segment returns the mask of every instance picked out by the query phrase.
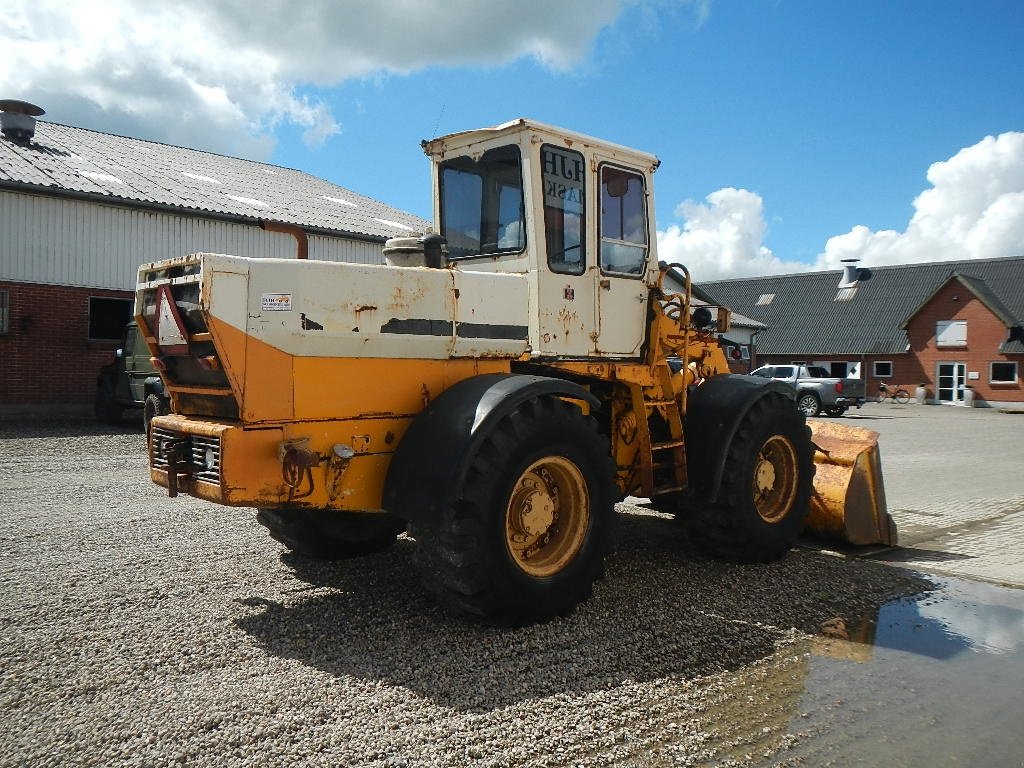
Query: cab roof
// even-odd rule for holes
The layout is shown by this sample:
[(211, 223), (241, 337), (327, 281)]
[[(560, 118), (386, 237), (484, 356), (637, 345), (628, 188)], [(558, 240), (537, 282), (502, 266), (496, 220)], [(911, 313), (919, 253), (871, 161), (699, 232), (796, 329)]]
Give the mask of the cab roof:
[(472, 145), (504, 136), (530, 131), (543, 135), (553, 142), (564, 142), (566, 146), (581, 145), (585, 147), (600, 148), (628, 158), (640, 165), (648, 166), (653, 172), (661, 162), (655, 155), (570, 130), (546, 124), (527, 118), (519, 118), (496, 126), (453, 133), (421, 142), (424, 152), (435, 159), (441, 159), (453, 152), (464, 150)]

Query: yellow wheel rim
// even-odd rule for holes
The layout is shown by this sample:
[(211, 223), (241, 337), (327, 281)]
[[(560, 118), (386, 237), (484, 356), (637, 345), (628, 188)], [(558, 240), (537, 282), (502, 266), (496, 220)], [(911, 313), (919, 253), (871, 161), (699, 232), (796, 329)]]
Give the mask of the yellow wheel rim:
[(573, 462), (563, 457), (549, 456), (534, 462), (520, 475), (511, 493), (505, 514), (505, 532), (507, 548), (518, 567), (533, 577), (548, 577), (558, 574), (571, 562), (581, 547), (589, 525), (590, 515), (589, 493), (582, 472)]
[(797, 454), (794, 446), (788, 439), (780, 435), (773, 435), (761, 447), (756, 458), (752, 485), (753, 501), (758, 514), (766, 523), (773, 524), (785, 518), (790, 511), (797, 493), (798, 481), (798, 467)]

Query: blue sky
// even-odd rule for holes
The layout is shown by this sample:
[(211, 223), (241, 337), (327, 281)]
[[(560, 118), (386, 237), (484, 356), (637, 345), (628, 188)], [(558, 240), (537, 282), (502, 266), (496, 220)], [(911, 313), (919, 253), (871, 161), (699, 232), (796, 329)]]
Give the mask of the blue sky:
[[(653, 152), (663, 160), (656, 177), (657, 221), (667, 256), (689, 259), (704, 279), (832, 266), (841, 254), (881, 263), (1024, 254), (1024, 2), (829, 2), (709, 0), (521, 0), (515, 5), (480, 0), (276, 3), (228, 0), (212, 5), (185, 0), (174, 15), (158, 14), (149, 4), (115, 0), (97, 4), (120, 21), (113, 29), (127, 44), (103, 38), (83, 15), (47, 26), (36, 5), (58, 13), (72, 6), (53, 0), (0, 0), (0, 38), (34, 42), (20, 47), (37, 57), (46, 42), (80, 46), (95, 63), (92, 76), (54, 64), (26, 77), (0, 65), (0, 96), (46, 100), (48, 119), (239, 155), (298, 168), (427, 218), (430, 214), (429, 170), (419, 140), (526, 116)], [(153, 94), (191, 115), (208, 111), (207, 125), (172, 130)], [(152, 46), (166, 33), (195, 52), (169, 53), (160, 68), (133, 49), (161, 61)], [(103, 82), (103, 64), (111, 56), (126, 77)], [(135, 107), (102, 95), (104, 86), (138, 100)]]

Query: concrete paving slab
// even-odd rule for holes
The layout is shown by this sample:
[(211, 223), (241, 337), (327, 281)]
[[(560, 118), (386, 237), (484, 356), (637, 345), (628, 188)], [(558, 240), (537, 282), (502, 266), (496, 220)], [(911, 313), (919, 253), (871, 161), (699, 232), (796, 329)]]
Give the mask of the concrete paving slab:
[(991, 409), (870, 403), (845, 417), (851, 423), (878, 431), (888, 503), (899, 530), (900, 548), (868, 556), (928, 572), (955, 575), (1024, 588), (1024, 421), (1020, 416)]

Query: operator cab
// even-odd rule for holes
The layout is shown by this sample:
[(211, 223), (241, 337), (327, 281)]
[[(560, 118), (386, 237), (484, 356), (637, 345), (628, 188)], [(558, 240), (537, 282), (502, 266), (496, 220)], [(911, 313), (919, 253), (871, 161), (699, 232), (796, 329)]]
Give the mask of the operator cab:
[(534, 357), (637, 359), (641, 354), (646, 335), (648, 293), (657, 273), (653, 213), (652, 175), (659, 163), (655, 156), (522, 118), (493, 128), (454, 134), (423, 143), (425, 152), (432, 158), (434, 179), (434, 222), (448, 243), (448, 259), (455, 269), (526, 274), (529, 282), (531, 347)]

